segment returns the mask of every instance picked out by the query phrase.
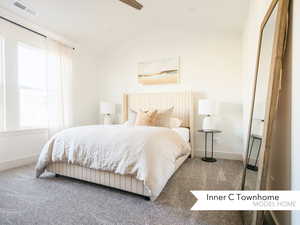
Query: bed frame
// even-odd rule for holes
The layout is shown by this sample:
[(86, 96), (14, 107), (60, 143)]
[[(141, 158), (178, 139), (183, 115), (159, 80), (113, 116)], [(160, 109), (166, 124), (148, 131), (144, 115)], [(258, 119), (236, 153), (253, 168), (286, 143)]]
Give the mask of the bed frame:
[[(193, 94), (190, 92), (184, 92), (148, 93), (126, 94), (123, 95), (122, 113), (124, 122), (128, 119), (128, 110), (130, 109), (137, 110), (145, 108), (165, 109), (174, 106), (174, 110), (173, 117), (180, 118), (183, 122), (183, 126), (189, 128), (190, 130), (191, 157), (194, 157), (194, 104)], [(55, 174), (65, 176), (82, 180), (115, 188), (151, 198), (151, 193), (144, 185), (143, 181), (137, 180), (134, 176), (128, 175), (121, 175), (105, 171), (91, 169), (66, 163), (52, 163), (47, 166), (46, 170)], [(189, 156), (180, 157), (176, 162), (176, 170), (177, 170)]]

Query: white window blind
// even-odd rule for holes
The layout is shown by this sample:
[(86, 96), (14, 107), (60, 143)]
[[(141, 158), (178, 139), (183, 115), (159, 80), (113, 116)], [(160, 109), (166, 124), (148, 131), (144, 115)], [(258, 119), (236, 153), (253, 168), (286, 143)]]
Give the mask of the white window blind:
[(47, 89), (46, 62), (46, 57), (45, 50), (34, 47), (22, 43), (18, 43), (18, 84), (19, 90), (20, 128), (45, 128), (48, 126), (47, 105)]
[(0, 131), (4, 131), (6, 128), (6, 118), (5, 114), (6, 110), (5, 105), (5, 70), (4, 51), (4, 40), (0, 35)]

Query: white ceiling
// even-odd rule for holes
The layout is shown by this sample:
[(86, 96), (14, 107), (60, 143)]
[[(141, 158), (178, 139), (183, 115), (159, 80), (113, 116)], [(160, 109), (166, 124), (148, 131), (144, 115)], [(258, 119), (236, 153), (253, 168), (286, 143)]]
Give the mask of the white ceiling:
[[(241, 32), (248, 13), (248, 6), (249, 0), (146, 0), (139, 0), (145, 7), (140, 11), (131, 8), (117, 0), (22, 0), (22, 2), (28, 5), (39, 14), (35, 17), (28, 16), (27, 19), (82, 45), (86, 45), (91, 48), (97, 46), (97, 50), (100, 51), (125, 39), (141, 33), (150, 32), (159, 29), (161, 30), (186, 28), (197, 29), (203, 31), (226, 30), (236, 32)], [(0, 6), (20, 14), (20, 12), (12, 7), (12, 0), (0, 0)]]

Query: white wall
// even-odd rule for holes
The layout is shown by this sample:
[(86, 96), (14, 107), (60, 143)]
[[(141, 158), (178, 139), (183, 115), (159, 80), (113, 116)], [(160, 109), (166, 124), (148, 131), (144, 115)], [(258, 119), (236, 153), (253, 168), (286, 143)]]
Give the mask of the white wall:
[[(232, 32), (214, 32), (201, 31), (201, 29), (173, 28), (169, 27), (165, 30), (152, 30), (147, 33), (137, 35), (131, 39), (122, 41), (123, 43), (110, 49), (110, 53), (104, 55), (99, 60), (100, 76), (99, 91), (101, 100), (111, 101), (120, 104), (122, 100), (122, 94), (126, 92), (140, 92), (184, 90), (192, 90), (199, 93), (200, 97), (205, 98), (213, 99), (217, 101), (219, 106), (219, 110), (216, 117), (217, 127), (223, 131), (216, 139), (216, 144), (215, 149), (219, 157), (241, 159), (242, 143), (242, 85), (241, 62), (241, 34)], [(176, 85), (148, 86), (142, 86), (137, 83), (137, 63), (144, 61), (177, 56), (181, 56), (181, 83)], [(203, 144), (203, 136), (197, 133), (196, 147), (198, 151), (204, 149)], [(196, 127), (200, 129), (200, 122), (198, 114), (197, 116)]]
[(48, 134), (47, 130), (33, 130), (31, 131), (13, 131), (4, 133), (0, 132), (0, 171), (20, 166), (32, 163), (37, 160), (38, 154), (48, 138)]
[(74, 126), (80, 126), (84, 125), (97, 124), (99, 116), (98, 110), (99, 98), (99, 85), (98, 66), (97, 68), (98, 61), (96, 57), (91, 52), (79, 47), (75, 50), (74, 69), (74, 81), (73, 100)]

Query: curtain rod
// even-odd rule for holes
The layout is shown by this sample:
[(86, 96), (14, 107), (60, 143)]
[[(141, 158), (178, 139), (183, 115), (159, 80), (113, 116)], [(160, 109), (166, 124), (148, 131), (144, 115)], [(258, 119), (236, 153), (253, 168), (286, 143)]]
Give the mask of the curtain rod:
[[(0, 16), (0, 18), (6, 21), (22, 28), (35, 34), (41, 36), (45, 38), (47, 38), (49, 37), (41, 33), (31, 29), (20, 24), (13, 21), (2, 16)], [(76, 49), (73, 47), (69, 47), (72, 48), (74, 50)]]

